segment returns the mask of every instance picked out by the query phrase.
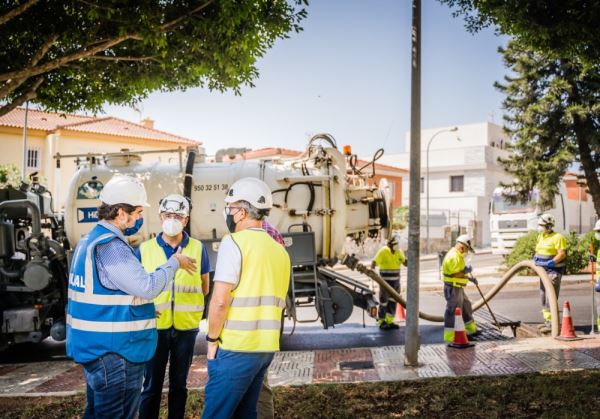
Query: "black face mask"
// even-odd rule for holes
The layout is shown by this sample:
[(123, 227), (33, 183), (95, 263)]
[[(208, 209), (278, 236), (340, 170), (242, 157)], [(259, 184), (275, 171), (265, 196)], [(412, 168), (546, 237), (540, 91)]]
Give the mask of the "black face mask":
[(225, 219), (227, 227), (230, 233), (234, 233), (236, 229), (236, 223), (234, 220), (234, 215), (230, 214), (228, 215), (226, 215), (226, 219)]

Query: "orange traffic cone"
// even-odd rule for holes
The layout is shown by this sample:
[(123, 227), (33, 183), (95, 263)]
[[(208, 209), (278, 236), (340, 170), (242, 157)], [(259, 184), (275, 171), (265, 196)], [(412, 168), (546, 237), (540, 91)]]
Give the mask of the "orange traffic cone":
[(565, 301), (563, 307), (563, 316), (561, 328), (561, 332), (560, 336), (556, 337), (556, 339), (561, 340), (569, 340), (567, 341), (576, 340), (580, 340), (584, 338), (578, 337), (575, 333), (574, 328), (570, 312), (570, 305), (568, 301)]
[(397, 303), (396, 311), (395, 316), (395, 321), (404, 321), (406, 320), (406, 316), (404, 307), (399, 303)]
[(454, 341), (448, 344), (448, 347), (462, 349), (472, 347), (475, 345), (469, 342), (465, 331), (465, 327), (464, 322), (462, 316), (462, 311), (460, 307), (457, 307), (455, 311)]

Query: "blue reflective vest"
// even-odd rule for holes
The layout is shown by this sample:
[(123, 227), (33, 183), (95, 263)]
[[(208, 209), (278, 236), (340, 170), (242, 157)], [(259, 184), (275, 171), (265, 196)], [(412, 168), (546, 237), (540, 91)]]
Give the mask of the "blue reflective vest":
[(88, 234), (79, 241), (74, 253), (69, 276), (67, 318), (67, 355), (79, 363), (88, 363), (108, 353), (117, 353), (132, 363), (146, 362), (154, 356), (157, 341), (157, 337), (154, 305), (152, 301), (129, 295), (120, 290), (106, 289), (99, 280), (95, 259), (95, 247), (115, 239), (122, 240), (120, 237), (101, 225), (96, 225)]

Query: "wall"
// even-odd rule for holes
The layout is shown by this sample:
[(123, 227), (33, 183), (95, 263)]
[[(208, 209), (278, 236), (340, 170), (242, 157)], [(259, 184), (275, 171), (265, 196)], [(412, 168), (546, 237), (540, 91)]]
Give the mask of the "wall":
[[(80, 133), (64, 131), (58, 137), (54, 145), (51, 155), (58, 153), (62, 154), (103, 153), (119, 152), (122, 148), (127, 148), (133, 151), (139, 151), (169, 149), (175, 149), (180, 145), (175, 143), (158, 141), (116, 137), (101, 139), (86, 133)], [(70, 181), (77, 169), (75, 159), (71, 158), (61, 159), (61, 166), (60, 173), (56, 172), (52, 174), (49, 184), (55, 197), (55, 202), (60, 203), (54, 208), (58, 210), (63, 207)], [(142, 163), (156, 162), (158, 160), (168, 163), (179, 163), (179, 158), (177, 153), (157, 153), (159, 154), (142, 155)], [(185, 152), (182, 157), (185, 159)]]
[[(0, 153), (0, 164), (14, 164), (18, 167), (20, 172), (22, 171), (23, 161), (23, 135), (21, 130), (15, 128), (3, 127), (0, 133), (0, 142), (2, 145), (2, 153)], [(45, 132), (36, 130), (28, 130), (28, 147), (34, 147), (38, 148), (40, 152), (39, 157), (39, 161), (40, 165), (39, 169), (28, 169), (27, 173), (34, 171), (38, 171), (40, 176), (47, 178), (47, 173), (48, 167), (44, 159), (45, 145)]]

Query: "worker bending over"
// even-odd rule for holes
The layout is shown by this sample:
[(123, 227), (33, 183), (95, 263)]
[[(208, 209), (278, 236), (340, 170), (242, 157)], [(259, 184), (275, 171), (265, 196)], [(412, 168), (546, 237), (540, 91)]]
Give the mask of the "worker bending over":
[(471, 275), (472, 267), (465, 264), (465, 255), (470, 251), (474, 253), (471, 243), (471, 237), (465, 234), (458, 237), (456, 241), (456, 245), (448, 251), (443, 260), (442, 265), (442, 279), (444, 283), (444, 296), (446, 300), (446, 309), (444, 315), (444, 341), (449, 343), (454, 341), (455, 311), (458, 306), (462, 311), (462, 315), (465, 325), (465, 331), (469, 340), (475, 340), (475, 336), (479, 334), (473, 316), (473, 312), (471, 303), (464, 291), (465, 286), (470, 281), (477, 285), (477, 280)]
[[(372, 268), (378, 267), (380, 276), (397, 292), (400, 293), (400, 270), (402, 265), (406, 266), (407, 262), (404, 252), (399, 247), (399, 240), (397, 236), (394, 236), (388, 240), (387, 245), (379, 249), (375, 257), (372, 261)], [(379, 304), (377, 324), (381, 330), (388, 330), (397, 329), (400, 327), (394, 321), (396, 312), (397, 302), (391, 298), (388, 292), (383, 287), (379, 287)]]
[[(544, 268), (552, 283), (557, 299), (559, 295), (562, 276), (564, 270), (566, 255), (566, 240), (564, 236), (558, 233), (553, 230), (555, 223), (554, 217), (549, 214), (542, 214), (538, 221), (538, 229), (539, 233), (535, 249), (535, 255), (533, 260), (536, 265)], [(542, 312), (544, 323), (539, 329), (544, 333), (549, 333), (551, 330), (551, 313), (547, 296), (546, 290), (543, 283), (540, 278), (540, 293), (542, 305)]]

